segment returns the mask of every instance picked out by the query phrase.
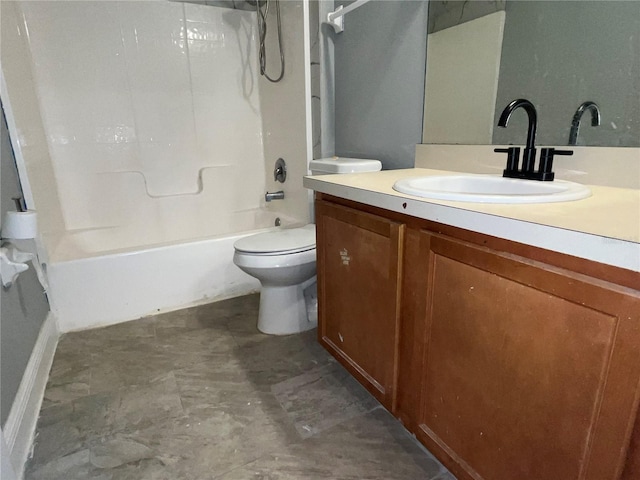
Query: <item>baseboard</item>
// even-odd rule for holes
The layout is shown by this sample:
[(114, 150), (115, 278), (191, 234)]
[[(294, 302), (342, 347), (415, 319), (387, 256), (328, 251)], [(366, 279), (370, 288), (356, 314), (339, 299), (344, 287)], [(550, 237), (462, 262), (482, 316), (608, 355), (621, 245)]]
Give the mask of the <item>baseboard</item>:
[(10, 411), (5, 424), (4, 433), (12, 464), (18, 479), (22, 479), (24, 474), (24, 468), (33, 443), (36, 425), (56, 347), (58, 342), (59, 334), (55, 318), (50, 311), (41, 328)]

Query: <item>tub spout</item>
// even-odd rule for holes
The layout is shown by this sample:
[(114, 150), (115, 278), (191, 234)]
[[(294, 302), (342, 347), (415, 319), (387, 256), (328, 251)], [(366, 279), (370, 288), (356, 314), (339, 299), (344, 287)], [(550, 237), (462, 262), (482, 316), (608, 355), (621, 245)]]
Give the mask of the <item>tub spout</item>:
[(280, 200), (284, 199), (285, 195), (284, 196), (284, 191), (278, 191), (276, 192), (266, 192), (265, 197), (265, 202), (269, 202), (273, 200)]

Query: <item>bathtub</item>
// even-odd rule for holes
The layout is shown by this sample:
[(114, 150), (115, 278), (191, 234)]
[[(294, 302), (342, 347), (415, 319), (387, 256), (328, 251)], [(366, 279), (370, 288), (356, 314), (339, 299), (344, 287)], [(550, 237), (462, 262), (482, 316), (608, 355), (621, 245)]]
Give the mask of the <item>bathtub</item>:
[[(236, 240), (245, 236), (274, 229), (274, 216), (261, 228), (232, 234), (211, 236), (188, 241), (179, 240), (146, 246), (123, 247), (121, 239), (100, 229), (64, 234), (49, 260), (47, 270), (49, 281), (49, 298), (52, 310), (58, 319), (60, 332), (66, 332), (104, 326), (155, 314), (255, 292), (259, 290), (259, 282), (243, 272), (233, 264), (233, 245)], [(282, 225), (295, 226), (303, 224), (287, 219)]]

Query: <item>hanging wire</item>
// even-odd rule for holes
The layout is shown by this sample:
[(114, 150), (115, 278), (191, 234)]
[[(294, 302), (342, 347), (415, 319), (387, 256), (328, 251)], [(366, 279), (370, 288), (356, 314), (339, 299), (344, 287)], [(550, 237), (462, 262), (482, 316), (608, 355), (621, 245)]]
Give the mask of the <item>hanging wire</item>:
[(280, 74), (277, 78), (273, 78), (268, 75), (266, 71), (266, 47), (267, 23), (266, 21), (271, 0), (256, 0), (256, 10), (258, 17), (259, 45), (259, 58), (260, 74), (273, 83), (276, 83), (283, 79), (285, 68), (285, 62), (282, 41), (282, 35), (281, 20), (279, 0), (274, 0), (276, 3), (277, 27), (281, 69)]

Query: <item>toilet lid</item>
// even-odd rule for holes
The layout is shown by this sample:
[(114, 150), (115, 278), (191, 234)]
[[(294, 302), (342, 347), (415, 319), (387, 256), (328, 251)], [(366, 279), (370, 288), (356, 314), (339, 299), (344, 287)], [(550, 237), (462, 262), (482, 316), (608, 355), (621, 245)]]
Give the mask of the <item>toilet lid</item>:
[(259, 254), (274, 253), (294, 253), (312, 249), (316, 246), (315, 225), (311, 224), (298, 228), (284, 229), (276, 231), (253, 235), (242, 238), (235, 242), (234, 246), (236, 250), (243, 252)]

